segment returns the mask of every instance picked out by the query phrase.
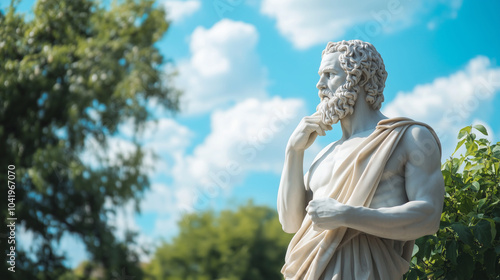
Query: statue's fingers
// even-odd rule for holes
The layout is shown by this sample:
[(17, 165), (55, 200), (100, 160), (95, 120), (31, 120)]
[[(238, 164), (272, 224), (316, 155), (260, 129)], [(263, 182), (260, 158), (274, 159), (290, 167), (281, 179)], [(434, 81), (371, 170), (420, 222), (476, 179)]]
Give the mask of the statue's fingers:
[(317, 116), (311, 115), (313, 116), (308, 116), (304, 117), (304, 120), (307, 122), (316, 123), (316, 124), (322, 121), (322, 119), (321, 115)]
[(321, 121), (317, 123), (319, 124), (318, 125), (323, 129), (321, 130), (326, 131), (331, 130), (331, 127), (329, 130), (329, 127)]
[(319, 124), (312, 123), (308, 123), (306, 126), (307, 129), (312, 132), (316, 132), (318, 135), (322, 135), (322, 136), (326, 135), (326, 134), (322, 128), (321, 128)]

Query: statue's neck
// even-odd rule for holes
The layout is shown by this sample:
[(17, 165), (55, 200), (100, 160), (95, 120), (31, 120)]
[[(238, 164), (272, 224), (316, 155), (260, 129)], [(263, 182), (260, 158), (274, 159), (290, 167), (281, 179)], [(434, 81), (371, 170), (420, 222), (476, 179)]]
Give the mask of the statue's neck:
[(380, 120), (388, 118), (378, 110), (371, 109), (371, 105), (366, 102), (364, 94), (359, 94), (354, 107), (354, 113), (340, 120), (343, 135), (341, 139), (346, 140), (352, 136), (365, 131), (370, 130), (374, 130)]

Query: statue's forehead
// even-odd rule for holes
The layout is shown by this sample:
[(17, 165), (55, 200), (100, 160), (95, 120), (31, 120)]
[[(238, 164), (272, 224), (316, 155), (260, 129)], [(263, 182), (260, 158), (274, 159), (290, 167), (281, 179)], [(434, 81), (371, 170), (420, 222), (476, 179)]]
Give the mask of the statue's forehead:
[(329, 69), (342, 70), (340, 63), (339, 58), (341, 54), (340, 52), (336, 52), (334, 53), (330, 53), (323, 55), (320, 66), (319, 70), (320, 74), (324, 69)]

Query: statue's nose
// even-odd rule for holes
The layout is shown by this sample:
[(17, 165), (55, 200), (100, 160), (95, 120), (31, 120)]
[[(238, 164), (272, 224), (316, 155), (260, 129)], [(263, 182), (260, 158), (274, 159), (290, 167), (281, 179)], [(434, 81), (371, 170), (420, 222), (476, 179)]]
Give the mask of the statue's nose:
[(319, 90), (325, 89), (326, 88), (326, 84), (323, 80), (323, 77), (321, 77), (316, 86)]

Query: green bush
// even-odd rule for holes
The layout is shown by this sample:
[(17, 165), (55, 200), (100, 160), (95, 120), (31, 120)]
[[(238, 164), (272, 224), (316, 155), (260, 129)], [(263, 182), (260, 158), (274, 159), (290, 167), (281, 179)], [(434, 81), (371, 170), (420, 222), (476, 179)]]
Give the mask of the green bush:
[(442, 166), (446, 192), (440, 228), (436, 234), (423, 237), (417, 240), (410, 270), (405, 276), (405, 279), (500, 279), (500, 239), (497, 233), (500, 229), (499, 182), (500, 148), (500, 142), (492, 145), (486, 138), (476, 139), (476, 134), (472, 132), (472, 128), (487, 136), (487, 130), (481, 124), (461, 129), (458, 136), (459, 142), (454, 153), (465, 144), (466, 154), (448, 159)]

